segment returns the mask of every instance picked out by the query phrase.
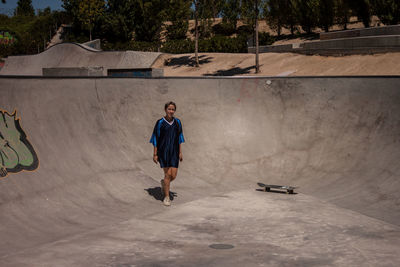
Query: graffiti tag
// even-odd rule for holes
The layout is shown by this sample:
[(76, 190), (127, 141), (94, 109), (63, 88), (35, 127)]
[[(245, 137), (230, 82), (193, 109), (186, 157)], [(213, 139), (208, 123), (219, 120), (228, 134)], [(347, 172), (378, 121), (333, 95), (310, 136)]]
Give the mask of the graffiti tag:
[(16, 173), (25, 170), (32, 171), (38, 168), (39, 161), (37, 155), (27, 137), (20, 125), (20, 119), (16, 117), (16, 111), (12, 114), (9, 113), (0, 109), (0, 177), (5, 177), (9, 173)]

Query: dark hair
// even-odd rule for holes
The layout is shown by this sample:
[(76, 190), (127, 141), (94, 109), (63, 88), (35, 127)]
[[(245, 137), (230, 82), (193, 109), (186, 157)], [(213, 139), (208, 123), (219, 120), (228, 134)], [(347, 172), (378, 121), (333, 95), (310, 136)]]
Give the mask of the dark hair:
[(176, 111), (176, 104), (174, 102), (170, 101), (166, 103), (164, 109), (165, 111), (167, 109), (169, 105), (173, 105), (175, 108)]

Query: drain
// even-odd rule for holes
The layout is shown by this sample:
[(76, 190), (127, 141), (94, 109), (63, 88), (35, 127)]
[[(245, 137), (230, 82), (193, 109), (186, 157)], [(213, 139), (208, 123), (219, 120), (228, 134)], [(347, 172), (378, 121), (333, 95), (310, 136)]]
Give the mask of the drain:
[(234, 246), (229, 244), (212, 244), (208, 247), (215, 249), (230, 249), (234, 248)]

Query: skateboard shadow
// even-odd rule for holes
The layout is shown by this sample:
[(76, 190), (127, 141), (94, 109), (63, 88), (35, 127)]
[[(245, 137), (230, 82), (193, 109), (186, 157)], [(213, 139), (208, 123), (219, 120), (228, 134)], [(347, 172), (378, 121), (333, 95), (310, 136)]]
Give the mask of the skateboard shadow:
[[(164, 195), (161, 191), (161, 187), (157, 186), (159, 187), (155, 187), (144, 189), (144, 190), (148, 192), (149, 195), (154, 197), (156, 200), (163, 201), (164, 197), (163, 195)], [(175, 197), (177, 197), (177, 193), (175, 192), (170, 191), (170, 193), (169, 195), (171, 200), (174, 200)]]
[[(276, 193), (283, 194), (287, 194), (287, 193), (286, 191), (282, 191), (271, 189), (269, 190), (271, 191), (266, 192), (262, 189), (256, 189), (256, 191), (258, 191), (268, 193)], [(299, 194), (295, 192), (294, 192), (289, 195), (294, 195)]]

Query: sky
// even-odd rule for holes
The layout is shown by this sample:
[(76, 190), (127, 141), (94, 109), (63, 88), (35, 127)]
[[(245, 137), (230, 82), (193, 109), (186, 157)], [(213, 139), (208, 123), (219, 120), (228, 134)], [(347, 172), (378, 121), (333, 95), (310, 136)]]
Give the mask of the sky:
[[(32, 3), (35, 10), (39, 9), (43, 9), (49, 6), (52, 10), (58, 10), (62, 9), (62, 1), (60, 0), (32, 0)], [(0, 1), (0, 14), (5, 14), (9, 16), (12, 16), (17, 5), (18, 0), (6, 0), (6, 4), (2, 4)]]

